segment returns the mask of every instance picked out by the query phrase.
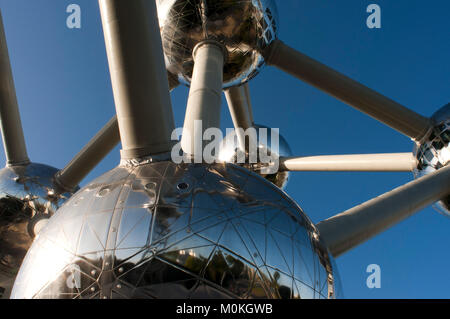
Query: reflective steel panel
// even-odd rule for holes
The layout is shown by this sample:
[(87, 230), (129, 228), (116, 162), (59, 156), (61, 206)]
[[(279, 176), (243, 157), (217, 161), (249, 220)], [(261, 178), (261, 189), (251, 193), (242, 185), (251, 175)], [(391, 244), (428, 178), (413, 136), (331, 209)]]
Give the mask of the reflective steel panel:
[(125, 163), (99, 178), (81, 190), (66, 202), (51, 219), (48, 225), (38, 236), (28, 253), (16, 281), (12, 294), (13, 298), (278, 298), (333, 298), (339, 295), (336, 272), (331, 257), (322, 243), (315, 227), (299, 207), (282, 191), (261, 177), (241, 167), (229, 164), (174, 164), (170, 162), (131, 164)]
[(189, 85), (192, 75), (194, 62), (192, 57), (194, 47), (202, 41), (213, 40), (222, 44), (226, 50), (227, 55), (224, 67), (224, 88), (243, 84), (255, 76), (264, 64), (264, 60), (261, 53), (265, 48), (277, 38), (278, 22), (278, 16), (276, 6), (273, 0), (157, 0), (158, 13), (165, 56), (167, 65), (170, 72), (178, 76), (180, 82)]
[[(233, 131), (226, 136), (219, 150), (219, 160), (228, 163), (237, 164), (257, 173), (282, 189), (286, 188), (290, 174), (286, 171), (278, 171), (267, 173), (264, 172), (265, 165), (261, 163), (256, 163), (252, 162), (247, 154), (240, 149), (236, 131)], [(256, 132), (256, 139), (258, 143), (257, 147), (259, 152), (270, 157), (271, 162), (279, 162), (279, 157), (289, 157), (293, 155), (290, 147), (285, 138), (278, 133), (263, 125), (254, 125)], [(260, 129), (266, 129), (267, 134), (262, 138)], [(272, 145), (273, 136), (277, 142), (279, 144), (274, 147)], [(240, 159), (240, 158), (246, 159), (244, 163)], [(258, 155), (257, 157), (258, 161), (260, 159)]]
[(32, 163), (25, 166), (6, 167), (0, 170), (0, 297), (7, 298), (11, 290), (13, 283), (23, 259), (35, 236), (53, 214), (62, 204), (70, 194), (55, 194), (53, 182), (53, 177), (57, 169), (45, 165)]
[[(449, 164), (450, 162), (450, 104), (447, 104), (433, 115), (432, 119), (435, 125), (432, 131), (430, 132), (425, 140), (415, 145), (414, 153), (418, 161), (418, 166), (414, 173), (415, 179), (435, 171)], [(447, 216), (450, 216), (450, 195), (437, 203), (435, 207), (439, 212)]]

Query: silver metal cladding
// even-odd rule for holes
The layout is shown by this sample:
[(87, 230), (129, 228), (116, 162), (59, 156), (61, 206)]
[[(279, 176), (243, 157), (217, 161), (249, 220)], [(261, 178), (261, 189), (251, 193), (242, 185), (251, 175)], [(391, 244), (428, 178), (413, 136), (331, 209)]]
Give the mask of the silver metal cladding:
[(120, 166), (100, 177), (73, 196), (50, 221), (34, 243), (25, 260), (16, 281), (12, 298), (259, 298), (333, 298), (339, 296), (338, 281), (332, 258), (322, 243), (315, 227), (299, 207), (282, 191), (256, 174), (232, 164), (175, 164), (171, 162), (159, 162), (133, 166)]
[(264, 63), (262, 52), (277, 38), (278, 28), (278, 14), (274, 0), (192, 0), (188, 1), (182, 0), (157, 0), (158, 14), (167, 67), (170, 72), (177, 75), (180, 82), (189, 85), (192, 78), (194, 61), (193, 56), (193, 50), (197, 44), (204, 41), (213, 40), (222, 44), (227, 53), (224, 68), (224, 88), (240, 85), (257, 75)]
[[(256, 145), (246, 146), (247, 150), (243, 151), (239, 144), (239, 140), (236, 134), (236, 129), (226, 136), (221, 146), (218, 157), (220, 161), (228, 163), (233, 163), (244, 167), (260, 175), (282, 189), (286, 188), (290, 174), (289, 172), (280, 170), (279, 163), (280, 157), (289, 157), (293, 155), (290, 147), (285, 138), (276, 131), (263, 125), (255, 125), (246, 133), (250, 133), (246, 136), (251, 136), (252, 131), (255, 132), (254, 137), (245, 139), (247, 144), (252, 144), (252, 140), (256, 141)], [(266, 134), (261, 134), (263, 132)]]
[(0, 292), (5, 298), (9, 295), (12, 285), (27, 251), (31, 245), (34, 238), (51, 217), (71, 194), (58, 194), (54, 189), (53, 178), (58, 169), (40, 164), (31, 163), (24, 166), (10, 166), (0, 170)]
[[(415, 178), (421, 177), (437, 170), (445, 166), (450, 164), (450, 103), (449, 103), (436, 112), (433, 116), (432, 119), (434, 126), (432, 130), (422, 142), (416, 144), (414, 151), (414, 153), (418, 161), (418, 166), (414, 173)], [(443, 214), (450, 217), (450, 195), (444, 198), (435, 205), (436, 209)]]

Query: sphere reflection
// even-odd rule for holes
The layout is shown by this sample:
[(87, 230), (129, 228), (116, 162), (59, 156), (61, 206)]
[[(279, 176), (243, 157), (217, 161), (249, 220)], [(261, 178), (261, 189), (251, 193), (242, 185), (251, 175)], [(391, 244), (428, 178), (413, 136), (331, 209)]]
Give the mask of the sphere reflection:
[[(271, 163), (278, 163), (280, 157), (289, 157), (293, 155), (289, 145), (284, 137), (279, 134), (279, 132), (262, 125), (254, 125), (256, 135), (254, 139), (257, 141), (257, 153), (253, 160), (248, 153), (244, 152), (240, 146), (236, 131), (232, 132), (226, 136), (221, 146), (219, 153), (219, 160), (228, 163), (235, 163), (248, 169), (253, 171), (271, 182), (280, 188), (284, 189), (287, 185), (290, 173), (285, 171), (280, 171), (275, 166), (273, 171), (264, 169), (268, 166), (260, 163), (260, 154), (266, 154), (270, 160)], [(265, 162), (267, 165), (268, 160), (266, 158)], [(258, 163), (253, 162), (255, 158)], [(246, 143), (250, 143), (248, 138)], [(268, 132), (264, 134), (260, 134), (263, 132)], [(241, 160), (239, 160), (244, 158), (245, 162)], [(273, 142), (277, 145), (272, 145)]]
[(178, 75), (180, 82), (188, 85), (191, 81), (194, 63), (192, 55), (194, 47), (199, 43), (206, 40), (214, 40), (222, 44), (227, 52), (226, 62), (224, 66), (224, 88), (242, 84), (254, 77), (263, 65), (264, 61), (261, 53), (277, 36), (278, 23), (276, 6), (273, 0), (242, 0), (238, 1), (232, 0), (157, 0), (158, 12), (164, 51), (169, 71)]
[[(449, 103), (433, 115), (432, 119), (435, 125), (433, 129), (425, 140), (421, 143), (416, 144), (414, 152), (418, 161), (418, 166), (414, 173), (415, 177), (417, 178), (433, 172), (449, 164), (450, 162), (450, 105)], [(450, 216), (450, 195), (437, 203), (436, 207), (438, 211), (445, 215)]]
[(35, 236), (48, 220), (61, 205), (69, 194), (57, 195), (54, 190), (53, 177), (57, 169), (45, 165), (32, 163), (24, 166), (7, 167), (0, 170), (0, 293), (4, 298), (8, 297), (14, 280), (27, 251), (31, 245)]
[(99, 178), (73, 196), (55, 215), (33, 244), (22, 266), (12, 293), (13, 298), (333, 298), (338, 296), (338, 282), (332, 258), (321, 242), (316, 228), (298, 206), (280, 190), (257, 175), (237, 166), (226, 164), (174, 164), (169, 162), (122, 165)]

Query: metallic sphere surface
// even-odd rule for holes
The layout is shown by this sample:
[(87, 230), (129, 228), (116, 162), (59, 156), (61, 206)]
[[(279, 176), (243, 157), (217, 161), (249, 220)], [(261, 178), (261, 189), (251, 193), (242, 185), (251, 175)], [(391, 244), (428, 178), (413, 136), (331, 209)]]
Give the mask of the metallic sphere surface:
[(31, 163), (27, 165), (7, 167), (0, 170), (0, 294), (7, 298), (21, 264), (36, 234), (63, 203), (69, 194), (57, 195), (54, 190), (53, 177), (58, 170), (45, 165)]
[(223, 77), (224, 89), (245, 83), (257, 75), (264, 63), (264, 59), (261, 52), (277, 38), (278, 15), (274, 0), (157, 0), (158, 14), (165, 57), (169, 71), (178, 76), (180, 82), (187, 85), (191, 82), (194, 62), (193, 57), (193, 50), (196, 45), (204, 41), (216, 41), (223, 45), (226, 52)]
[[(239, 146), (239, 142), (235, 130), (226, 136), (221, 146), (219, 153), (219, 160), (228, 163), (234, 163), (253, 171), (271, 182), (280, 188), (285, 189), (287, 185), (289, 177), (289, 172), (276, 170), (275, 172), (265, 173), (263, 169), (266, 165), (259, 163), (249, 163), (249, 158), (248, 154), (244, 155), (243, 152)], [(258, 151), (269, 155), (272, 162), (278, 162), (280, 157), (288, 157), (292, 156), (291, 148), (284, 137), (274, 130), (262, 125), (254, 125), (256, 132), (256, 138), (258, 142)], [(266, 129), (267, 133), (264, 138), (261, 138), (260, 129)], [(246, 157), (246, 162), (239, 164), (238, 158), (242, 157)], [(272, 142), (277, 140), (278, 144), (276, 147), (272, 147)]]
[(333, 260), (324, 246), (315, 227), (299, 207), (282, 191), (259, 176), (241, 167), (229, 164), (175, 164), (171, 162), (141, 163), (122, 162), (120, 166), (100, 177), (74, 195), (52, 218), (47, 226), (37, 237), (27, 255), (17, 278), (12, 294), (12, 298), (175, 298), (179, 299), (236, 298), (334, 298), (339, 296), (339, 282)]
[[(414, 152), (418, 162), (418, 166), (414, 173), (415, 177), (418, 178), (433, 172), (445, 166), (450, 164), (450, 103), (449, 103), (434, 114), (432, 118), (434, 123), (434, 127), (425, 140), (416, 144)], [(450, 195), (440, 201), (435, 205), (436, 209), (443, 214), (450, 217)]]

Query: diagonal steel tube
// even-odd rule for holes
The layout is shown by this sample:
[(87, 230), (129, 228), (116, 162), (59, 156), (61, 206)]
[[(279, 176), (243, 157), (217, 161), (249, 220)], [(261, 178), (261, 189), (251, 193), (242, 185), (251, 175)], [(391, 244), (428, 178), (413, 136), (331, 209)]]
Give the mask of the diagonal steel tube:
[(317, 226), (321, 236), (333, 256), (337, 257), (363, 243), (371, 238), (393, 226), (412, 215), (416, 212), (430, 204), (439, 200), (450, 194), (450, 165), (404, 185), (342, 213), (323, 221), (319, 222)]
[(116, 0), (99, 0), (100, 9), (105, 37), (105, 41), (110, 71), (122, 146), (122, 158), (127, 159), (137, 158), (169, 152), (174, 144), (171, 140), (171, 135), (174, 129), (173, 113), (169, 93), (169, 87), (165, 67), (156, 6), (155, 1), (137, 0), (130, 1)]
[(332, 69), (294, 49), (288, 46), (279, 40), (275, 40), (264, 53), (267, 63), (276, 67), (308, 83), (355, 108), (361, 111), (417, 141), (419, 141), (424, 138), (431, 127), (431, 120), (426, 118), (369, 88)]
[(285, 171), (362, 171), (385, 172), (412, 172), (417, 166), (417, 161), (412, 153), (393, 153), (391, 154), (365, 154), (343, 155), (314, 156), (304, 157), (290, 157), (280, 158), (280, 170)]
[(27, 152), (20, 116), (10, 61), (2, 16), (0, 12), (0, 122), (1, 130), (4, 146), (5, 154), (7, 162), (7, 166), (24, 165), (29, 163), (29, 158)]
[[(78, 185), (103, 159), (108, 154), (120, 143), (120, 137), (117, 116), (114, 116), (83, 148), (66, 166), (55, 175), (55, 181), (57, 185), (65, 191), (73, 191)], [(178, 81), (169, 73), (169, 88), (171, 92), (175, 87), (179, 85)]]
[(242, 86), (234, 87), (230, 88), (224, 91), (234, 125), (237, 128), (242, 128), (245, 130), (253, 126), (252, 106), (250, 100), (248, 86), (248, 84)]
[(248, 112), (249, 112), (250, 120), (253, 124), (254, 122), (254, 120), (253, 109), (251, 101), (250, 88), (248, 83), (247, 83), (243, 86), (245, 93), (245, 95), (247, 99), (247, 105), (249, 105)]
[(120, 138), (117, 118), (115, 115), (86, 145), (66, 166), (55, 175), (55, 180), (56, 184), (66, 191), (73, 191), (86, 176), (91, 172), (93, 168), (97, 166), (106, 155), (109, 154), (120, 141)]
[[(249, 93), (248, 84), (237, 87), (233, 87), (228, 89), (224, 91), (228, 106), (236, 132), (240, 148), (244, 150), (249, 147), (250, 141), (246, 141), (244, 131), (254, 126), (252, 111), (252, 107)], [(243, 130), (239, 130), (240, 127)]]

